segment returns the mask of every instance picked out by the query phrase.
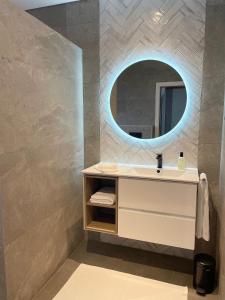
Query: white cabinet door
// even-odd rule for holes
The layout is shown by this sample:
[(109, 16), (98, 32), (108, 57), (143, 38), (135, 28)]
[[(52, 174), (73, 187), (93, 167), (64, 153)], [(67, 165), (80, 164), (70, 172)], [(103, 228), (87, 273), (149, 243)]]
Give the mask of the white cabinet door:
[(137, 179), (119, 178), (119, 193), (118, 202), (120, 208), (127, 208), (146, 211), (153, 212), (157, 212), (176, 215), (194, 217), (196, 216), (196, 203), (197, 185), (189, 183), (182, 183), (151, 180)]
[(177, 247), (194, 250), (195, 241), (195, 218), (189, 218), (170, 216), (153, 213), (132, 210), (126, 209), (119, 209), (119, 220), (118, 235), (122, 237), (155, 243)]

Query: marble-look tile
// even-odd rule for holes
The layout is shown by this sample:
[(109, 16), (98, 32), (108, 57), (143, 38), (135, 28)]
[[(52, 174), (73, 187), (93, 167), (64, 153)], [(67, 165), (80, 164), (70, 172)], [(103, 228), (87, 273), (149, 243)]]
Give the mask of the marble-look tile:
[(69, 212), (73, 211), (74, 207), (70, 205), (69, 207), (65, 207), (57, 211), (48, 218), (40, 222), (38, 226), (31, 228), (24, 234), (7, 246), (5, 250), (6, 268), (6, 274), (8, 289), (8, 299), (10, 300), (19, 299), (17, 300), (31, 299), (36, 292), (40, 289), (71, 252), (76, 245), (82, 239), (81, 220), (76, 224), (72, 221), (68, 221)]
[(207, 0), (207, 4), (210, 5), (216, 5), (225, 4), (225, 0)]
[[(65, 200), (70, 201), (78, 195), (80, 195), (81, 177), (76, 170), (82, 170), (82, 152), (77, 147), (77, 137), (81, 138), (81, 133), (75, 125), (75, 121), (78, 116), (77, 112), (65, 110), (58, 106), (47, 115), (40, 117), (38, 122), (31, 127), (31, 134), (27, 137), (24, 132), (23, 137), (27, 138), (27, 148), (18, 152), (2, 155), (1, 163), (3, 166), (2, 172), (4, 172), (2, 180), (3, 185), (2, 190), (3, 197), (8, 200), (5, 205), (6, 217), (6, 241), (7, 243), (13, 240), (20, 234), (22, 234), (28, 224), (32, 227), (40, 218), (45, 217), (57, 208), (65, 204)], [(17, 141), (22, 136), (17, 132)], [(79, 202), (78, 211), (81, 211), (81, 205)], [(20, 130), (22, 128), (16, 127), (15, 121), (15, 128)], [(45, 201), (50, 198), (52, 201)], [(75, 174), (79, 176), (76, 179)], [(7, 137), (7, 134), (2, 135)]]
[[(224, 85), (225, 63), (224, 55), (225, 47), (225, 41), (224, 36), (225, 28), (224, 23), (225, 11), (225, 7), (221, 1), (207, 1), (206, 20), (206, 28), (205, 51), (203, 69), (203, 75), (202, 94), (200, 120), (199, 143), (199, 155), (198, 153), (199, 168), (201, 172), (206, 172), (209, 180), (210, 192), (210, 198), (215, 210), (210, 219), (211, 225), (211, 239), (210, 243), (206, 243), (198, 242), (197, 246), (197, 250), (207, 252), (216, 256), (218, 264), (221, 262), (220, 269), (223, 269), (223, 254), (224, 250), (221, 250), (221, 236), (219, 242), (218, 237), (222, 229), (221, 222), (221, 196), (219, 186), (220, 178), (220, 158), (224, 156), (221, 153), (221, 144), (223, 120), (224, 98)], [(223, 289), (222, 271), (220, 270), (221, 276), (219, 291)], [(219, 245), (220, 243), (220, 258), (218, 251)], [(220, 299), (223, 299), (221, 292)]]
[[(208, 91), (209, 92), (208, 96), (213, 98), (213, 100), (216, 100), (218, 94), (223, 88), (223, 83), (221, 83), (221, 79), (224, 78), (225, 70), (224, 49), (225, 51), (225, 41), (222, 37), (224, 36), (225, 30), (224, 22), (225, 12), (225, 5), (216, 4), (213, 6), (207, 5), (206, 31), (205, 50), (204, 59), (204, 72), (203, 89), (204, 87), (204, 81), (206, 81), (206, 84), (209, 84)], [(215, 89), (211, 90), (210, 88), (210, 84), (212, 88), (213, 84)]]
[[(221, 105), (223, 106), (224, 100), (224, 76), (223, 72), (217, 76), (212, 75), (210, 76), (204, 76), (204, 79), (202, 85), (201, 109), (201, 112), (206, 110), (212, 108), (214, 105), (218, 107)], [(201, 113), (200, 116), (201, 118)]]
[(100, 22), (99, 21), (99, 1), (97, 0), (90, 0), (86, 1), (82, 1), (75, 3), (69, 3), (66, 5), (67, 11), (67, 22), (68, 26), (75, 26), (79, 24), (96, 23)]
[[(79, 264), (83, 263), (136, 275), (169, 283), (175, 284), (183, 286), (188, 286), (188, 300), (199, 300), (203, 298), (195, 293), (192, 287), (192, 275), (184, 271), (188, 266), (189, 262), (188, 260), (173, 258), (169, 258), (166, 256), (120, 246), (112, 246), (101, 243), (90, 243), (87, 245), (83, 241), (76, 249), (69, 259), (64, 264), (34, 299), (35, 300), (51, 300), (63, 286), (70, 276), (76, 269)], [(212, 295), (208, 295), (204, 298), (207, 300), (217, 300), (217, 294), (215, 293)], [(183, 270), (175, 270), (178, 267), (183, 268)]]
[(84, 84), (84, 100), (85, 98), (84, 107), (84, 144), (85, 158), (86, 156), (85, 162), (85, 166), (89, 166), (94, 164), (100, 161), (100, 142), (98, 138), (100, 133), (99, 130), (100, 125), (99, 106), (99, 83), (95, 82), (88, 84)]
[[(86, 102), (84, 104), (84, 109), (85, 113), (84, 117), (86, 121), (83, 127), (88, 126), (88, 130), (85, 131), (86, 136), (91, 136), (94, 134), (91, 132), (89, 132), (89, 129), (91, 129), (91, 121), (95, 122), (94, 127), (96, 127), (96, 131), (99, 127), (99, 125), (97, 125), (97, 121), (99, 124), (99, 113), (100, 115), (99, 108), (99, 82), (95, 82), (88, 84), (84, 84), (84, 97), (86, 100)], [(87, 89), (86, 87), (90, 85), (91, 89)]]
[(7, 300), (6, 291), (6, 284), (5, 275), (4, 268), (5, 270), (4, 261), (4, 256), (2, 255), (3, 251), (3, 249), (4, 248), (0, 247), (0, 271), (1, 269), (0, 278), (0, 299), (3, 300)]
[[(211, 105), (208, 109), (204, 109), (204, 107), (201, 107), (200, 124), (200, 129), (199, 144), (219, 144), (221, 143), (222, 131), (222, 124), (221, 120), (223, 119), (223, 104), (219, 105), (213, 104), (215, 105)], [(210, 123), (209, 120), (209, 115), (210, 117)]]
[(220, 213), (220, 234), (219, 238), (220, 246), (220, 255), (219, 259), (220, 263), (220, 284), (219, 288), (220, 294), (220, 300), (223, 300), (225, 297), (225, 250), (224, 252), (225, 246), (225, 158), (224, 160), (225, 154), (225, 120), (223, 120), (223, 129), (222, 146), (221, 163), (220, 184), (220, 197), (221, 202)]
[[(225, 296), (225, 261), (225, 255), (224, 251), (225, 247), (225, 227), (221, 228), (220, 239), (220, 267), (219, 286), (220, 300), (223, 300)], [(223, 211), (222, 216), (224, 219), (224, 213)]]
[(71, 41), (78, 41), (77, 43), (79, 47), (83, 48), (82, 49), (95, 47), (97, 41), (98, 43), (99, 39), (99, 29), (91, 23), (86, 23), (84, 24), (78, 24), (75, 26), (68, 26), (67, 29), (67, 38), (68, 36)]
[(213, 180), (211, 181), (215, 180), (218, 184), (219, 175), (220, 159), (220, 154), (221, 146), (218, 142), (218, 144), (207, 143), (203, 144), (203, 143), (199, 145), (199, 168), (200, 172), (207, 172), (208, 177), (210, 181)]
[[(0, 197), (0, 299), (3, 300), (7, 300), (6, 295), (6, 285), (5, 268), (5, 257), (4, 252), (3, 235), (3, 228), (4, 224), (3, 223), (2, 212), (1, 207), (2, 209), (2, 197)], [(1, 181), (0, 183), (0, 192), (1, 190)]]
[(95, 164), (100, 161), (99, 150), (100, 146), (98, 142), (97, 144), (96, 141), (95, 136), (91, 137), (89, 137), (86, 143), (85, 152), (86, 158), (85, 162), (85, 166), (88, 167), (94, 164)]
[(43, 8), (28, 10), (27, 12), (31, 14), (40, 20), (45, 23), (48, 23), (48, 26), (52, 28), (52, 27), (56, 28), (64, 27), (65, 22), (67, 21), (67, 9), (65, 5), (54, 5), (56, 6), (43, 7)]
[(218, 203), (215, 203), (216, 199), (218, 199), (219, 185), (219, 180), (220, 160), (220, 156), (221, 144), (209, 144), (205, 143), (207, 144), (200, 144), (199, 147), (199, 170), (200, 172), (204, 172), (206, 173), (208, 178), (211, 191), (212, 199), (211, 199), (213, 203), (214, 204), (218, 207)]
[[(189, 250), (182, 249), (174, 247), (172, 247), (164, 245), (150, 243), (142, 241), (135, 240), (118, 237), (105, 234), (100, 234), (100, 239), (102, 242), (109, 243), (115, 245), (121, 245), (127, 247), (129, 247), (135, 249), (141, 249), (147, 251), (149, 251), (155, 253), (164, 254), (173, 256), (186, 258), (192, 260), (194, 255), (193, 251)], [(90, 240), (92, 239), (90, 236)]]
[(210, 46), (209, 45), (210, 51), (205, 52), (204, 59), (205, 59), (204, 68), (204, 75), (210, 77), (212, 81), (214, 76), (217, 77), (221, 76), (222, 72), (220, 71), (225, 72), (225, 65), (222, 63), (223, 59), (224, 50), (222, 47), (218, 48), (214, 47), (214, 48)]
[(35, 300), (52, 300), (52, 299), (60, 290), (70, 277), (75, 271), (79, 265), (79, 263), (73, 260), (68, 258), (65, 262), (57, 271), (38, 294), (32, 299)]
[[(28, 12), (37, 17), (50, 27), (64, 35), (68, 39), (83, 48), (83, 55), (84, 71), (83, 77), (85, 85), (84, 86), (84, 137), (85, 135), (84, 147), (85, 167), (100, 161), (100, 135), (99, 114), (99, 51), (99, 4), (97, 0), (89, 0), (85, 1), (73, 2), (58, 6), (32, 10)], [(62, 16), (61, 21), (57, 21), (58, 15)], [(66, 9), (66, 19), (64, 18)]]
[[(8, 300), (30, 300), (62, 263), (81, 239), (83, 235), (82, 224), (82, 183), (80, 171), (83, 167), (83, 123), (82, 50), (28, 14), (18, 10), (7, 2), (1, 2), (0, 21), (0, 33), (2, 42), (0, 46), (0, 82), (1, 86), (0, 93), (1, 108), (0, 115), (0, 169), (1, 197), (3, 201), (0, 210), (3, 214), (4, 230), (4, 255)], [(50, 21), (57, 26), (61, 26), (60, 21), (54, 18)]]
[[(93, 51), (86, 51), (86, 53), (84, 55), (84, 75), (85, 73), (84, 83), (85, 85), (89, 85), (93, 86), (94, 82), (99, 88), (98, 81), (99, 83), (99, 66), (98, 53), (98, 49), (94, 48)], [(98, 94), (99, 95), (99, 91), (98, 90)], [(87, 90), (91, 90), (92, 89), (89, 89)], [(94, 90), (91, 91), (95, 92), (94, 91)], [(98, 95), (98, 99), (99, 99), (99, 97)]]

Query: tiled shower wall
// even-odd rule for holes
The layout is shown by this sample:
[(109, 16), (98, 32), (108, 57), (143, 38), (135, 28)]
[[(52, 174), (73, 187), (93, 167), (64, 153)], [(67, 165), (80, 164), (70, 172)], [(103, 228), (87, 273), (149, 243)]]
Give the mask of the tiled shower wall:
[(198, 242), (198, 251), (203, 251), (213, 255), (218, 255), (217, 251), (218, 237), (216, 233), (219, 229), (220, 225), (217, 218), (221, 208), (220, 206), (221, 200), (219, 193), (220, 161), (222, 133), (223, 119), (224, 97), (225, 60), (225, 40), (224, 36), (225, 30), (225, 2), (219, 1), (215, 1), (207, 0), (206, 19), (205, 48), (204, 55), (203, 74), (202, 97), (200, 111), (199, 149), (198, 154), (198, 167), (200, 172), (205, 172), (208, 178), (210, 191), (210, 214), (211, 236), (210, 244), (202, 241)]
[(220, 300), (224, 300), (225, 298), (225, 112), (224, 110), (223, 125), (223, 135), (222, 140), (223, 138), (221, 157), (221, 168), (220, 189), (221, 193), (220, 222), (220, 281), (219, 292)]
[(100, 127), (99, 104), (99, 83), (100, 79), (99, 74), (99, 0), (83, 0), (65, 4), (35, 9), (28, 11), (31, 14), (55, 30), (80, 47), (83, 51), (84, 81), (84, 162), (86, 167), (100, 161)]
[[(37, 291), (41, 288), (83, 237), (82, 222), (82, 183), (80, 171), (83, 167), (83, 134), (82, 53), (81, 49), (62, 37), (57, 33), (26, 13), (15, 8), (6, 1), (1, 1), (0, 16), (0, 34), (1, 38), (0, 49), (0, 167), (0, 211), (3, 215), (3, 241), (7, 290), (7, 300), (30, 300)], [(2, 269), (0, 275), (0, 283), (4, 282)], [(0, 268), (2, 267), (2, 252), (0, 252)], [(0, 237), (0, 251), (2, 241)], [(6, 300), (0, 295), (1, 300)]]
[[(176, 0), (167, 1), (163, 0), (132, 0), (128, 1), (112, 0), (100, 0), (100, 73), (101, 127), (101, 160), (127, 163), (150, 164), (155, 164), (155, 156), (154, 152), (163, 152), (165, 164), (170, 165), (176, 165), (179, 151), (184, 151), (187, 161), (188, 167), (197, 167), (197, 161), (198, 140), (199, 118), (199, 112), (202, 82), (202, 70), (204, 46), (205, 20), (205, 1)], [(117, 133), (111, 123), (108, 108), (108, 104), (109, 88), (112, 83), (112, 79), (122, 65), (126, 65), (134, 60), (138, 57), (151, 57), (151, 55), (156, 55), (163, 58), (167, 57), (169, 61), (179, 67), (185, 77), (189, 87), (188, 91), (192, 102), (188, 121), (183, 128), (182, 132), (176, 135), (174, 138), (153, 147), (143, 144), (139, 144), (135, 141), (125, 140)]]
[(6, 294), (5, 269), (4, 248), (3, 239), (3, 217), (2, 212), (3, 202), (1, 196), (0, 197), (0, 299), (5, 300), (6, 300)]

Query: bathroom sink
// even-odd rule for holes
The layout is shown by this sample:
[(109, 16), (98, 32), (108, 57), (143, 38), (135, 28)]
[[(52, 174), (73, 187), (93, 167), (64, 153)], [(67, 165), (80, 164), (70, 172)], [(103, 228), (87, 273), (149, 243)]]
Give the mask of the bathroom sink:
[(153, 176), (158, 175), (157, 170), (156, 168), (139, 167), (138, 167), (133, 167), (132, 169), (133, 173), (136, 173), (138, 175), (150, 176), (155, 175)]
[(172, 181), (191, 182), (198, 183), (199, 180), (198, 171), (197, 169), (186, 169), (183, 171), (177, 169), (173, 167), (166, 167), (162, 169), (158, 169), (154, 167), (128, 164), (104, 163), (100, 163), (84, 170), (83, 171), (84, 174), (96, 174), (113, 175), (119, 177), (127, 177), (157, 179), (159, 180)]
[(133, 168), (133, 171), (139, 175), (152, 176), (152, 175), (160, 177), (166, 177), (170, 176), (177, 177), (182, 176), (185, 172), (186, 171), (182, 171), (175, 169), (164, 169), (148, 168), (136, 167), (138, 168)]
[(96, 165), (95, 168), (99, 171), (105, 173), (114, 173), (118, 171), (118, 167), (117, 164), (109, 163), (100, 163)]
[(138, 177), (144, 177), (163, 180), (179, 181), (198, 182), (199, 178), (197, 169), (193, 169), (179, 170), (176, 168), (168, 168), (168, 167), (161, 169), (146, 167), (133, 167), (132, 170), (133, 175), (137, 174), (135, 175)]

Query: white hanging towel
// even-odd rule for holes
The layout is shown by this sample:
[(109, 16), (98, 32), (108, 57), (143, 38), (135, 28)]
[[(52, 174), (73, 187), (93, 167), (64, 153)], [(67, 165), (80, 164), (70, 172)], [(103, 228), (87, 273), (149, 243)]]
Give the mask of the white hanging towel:
[(201, 173), (200, 175), (200, 179), (198, 189), (197, 213), (196, 228), (196, 236), (199, 240), (201, 238), (205, 240), (205, 241), (209, 241), (210, 239), (209, 217), (209, 199), (208, 182), (207, 177), (205, 173)]

